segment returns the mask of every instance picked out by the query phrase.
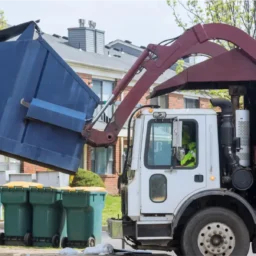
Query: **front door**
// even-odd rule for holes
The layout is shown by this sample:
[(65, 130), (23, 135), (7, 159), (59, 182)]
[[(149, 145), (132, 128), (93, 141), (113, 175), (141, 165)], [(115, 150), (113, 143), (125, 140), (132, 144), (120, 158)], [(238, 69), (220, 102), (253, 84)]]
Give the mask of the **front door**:
[(172, 117), (161, 120), (157, 119), (150, 119), (150, 116), (146, 116), (147, 132), (144, 138), (144, 152), (142, 152), (141, 177), (141, 214), (173, 214), (181, 201), (188, 196), (202, 189), (206, 186), (206, 164), (204, 159), (206, 155), (205, 150), (206, 146), (205, 137), (205, 123), (206, 117), (203, 115), (195, 115), (192, 120), (190, 116), (183, 116), (179, 116), (179, 120), (182, 121), (182, 144), (185, 151), (185, 156), (181, 158), (180, 156), (175, 157), (175, 166), (172, 170), (173, 160), (172, 155), (173, 150), (172, 141), (173, 141), (172, 134), (173, 125), (172, 121)]

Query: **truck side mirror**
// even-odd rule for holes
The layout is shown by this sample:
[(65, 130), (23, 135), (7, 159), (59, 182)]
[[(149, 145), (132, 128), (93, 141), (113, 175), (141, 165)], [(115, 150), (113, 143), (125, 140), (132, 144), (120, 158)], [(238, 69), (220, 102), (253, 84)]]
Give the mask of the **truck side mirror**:
[(177, 150), (176, 157), (178, 161), (181, 161), (185, 156), (186, 155), (185, 150), (184, 148), (178, 148)]
[(177, 149), (182, 147), (182, 121), (177, 120), (173, 120), (173, 124), (172, 137), (172, 145), (173, 143), (172, 147)]

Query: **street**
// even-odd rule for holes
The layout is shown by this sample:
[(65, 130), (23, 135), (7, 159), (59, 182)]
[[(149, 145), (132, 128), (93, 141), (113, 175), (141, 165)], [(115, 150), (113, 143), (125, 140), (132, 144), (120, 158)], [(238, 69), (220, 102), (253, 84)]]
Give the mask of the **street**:
[[(107, 232), (102, 232), (103, 243), (108, 243), (112, 245), (113, 247), (118, 249), (122, 249), (122, 241), (117, 239), (112, 239), (109, 237)], [(132, 250), (133, 249), (128, 246), (126, 244), (124, 249), (128, 250)], [(167, 253), (174, 256), (176, 254), (172, 253)]]
[[(50, 253), (50, 252), (55, 253), (60, 251), (60, 249), (44, 249), (46, 250), (42, 249), (29, 249), (23, 248), (17, 247), (19, 248), (12, 247), (11, 249), (5, 248), (1, 249), (1, 252), (11, 253), (20, 252), (29, 253), (36, 252), (40, 253), (44, 252), (46, 253), (46, 251)], [(105, 243), (111, 244), (114, 248), (118, 249), (122, 249), (122, 241), (117, 239), (112, 239), (109, 237), (107, 232), (103, 231), (102, 234), (102, 243), (107, 244)], [(133, 250), (128, 246), (126, 244), (125, 249), (129, 250)], [(249, 256), (253, 256), (254, 254), (250, 252), (248, 255)], [(176, 255), (173, 253), (167, 253), (170, 255)], [(0, 233), (4, 231), (3, 229), (0, 229)], [(0, 226), (1, 228), (1, 224)]]
[[(118, 240), (112, 239), (108, 236), (107, 232), (104, 232), (102, 233), (103, 237), (103, 243), (109, 243), (115, 247), (113, 248), (122, 248), (122, 242)], [(248, 256), (252, 256), (255, 255), (255, 253), (254, 255), (251, 251), (248, 255)], [(130, 248), (127, 246), (125, 246), (125, 249), (129, 250)], [(167, 253), (174, 256), (176, 254), (172, 253)]]

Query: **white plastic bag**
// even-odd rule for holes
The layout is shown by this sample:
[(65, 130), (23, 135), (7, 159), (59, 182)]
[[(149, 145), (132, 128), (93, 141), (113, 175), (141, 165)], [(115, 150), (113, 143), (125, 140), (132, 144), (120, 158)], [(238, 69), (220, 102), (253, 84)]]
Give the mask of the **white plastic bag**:
[(113, 253), (114, 249), (112, 245), (108, 244), (100, 244), (95, 247), (88, 247), (82, 252), (85, 254), (91, 254), (102, 255), (109, 254)]
[(71, 248), (67, 247), (63, 249), (58, 253), (61, 255), (76, 255), (79, 253), (77, 251)]

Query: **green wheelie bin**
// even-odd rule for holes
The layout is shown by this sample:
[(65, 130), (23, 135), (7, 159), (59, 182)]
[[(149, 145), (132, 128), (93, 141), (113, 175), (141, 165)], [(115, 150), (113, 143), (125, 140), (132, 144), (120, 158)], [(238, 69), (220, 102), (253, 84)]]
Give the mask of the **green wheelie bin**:
[(60, 241), (62, 237), (66, 236), (66, 224), (65, 215), (62, 206), (62, 192), (60, 189), (49, 187), (45, 187), (41, 188), (32, 187), (30, 190), (30, 194), (29, 201), (32, 206), (33, 210), (33, 225), (32, 229), (33, 239), (33, 245), (41, 247), (47, 246), (47, 247), (51, 246), (56, 248), (60, 247)]
[(32, 246), (32, 209), (29, 203), (29, 187), (42, 187), (42, 184), (35, 183), (31, 182), (11, 182), (6, 184), (1, 187), (1, 200), (4, 207), (4, 231), (6, 232), (0, 235), (0, 244), (11, 245), (21, 245)]
[(62, 204), (66, 211), (67, 221), (67, 237), (62, 237), (61, 245), (63, 248), (68, 247), (74, 247), (78, 248), (91, 247), (97, 244), (101, 243), (102, 223), (102, 211), (104, 207), (105, 203), (106, 190), (104, 188), (92, 187), (78, 187), (76, 188), (71, 188), (67, 190), (63, 190), (63, 199)]

